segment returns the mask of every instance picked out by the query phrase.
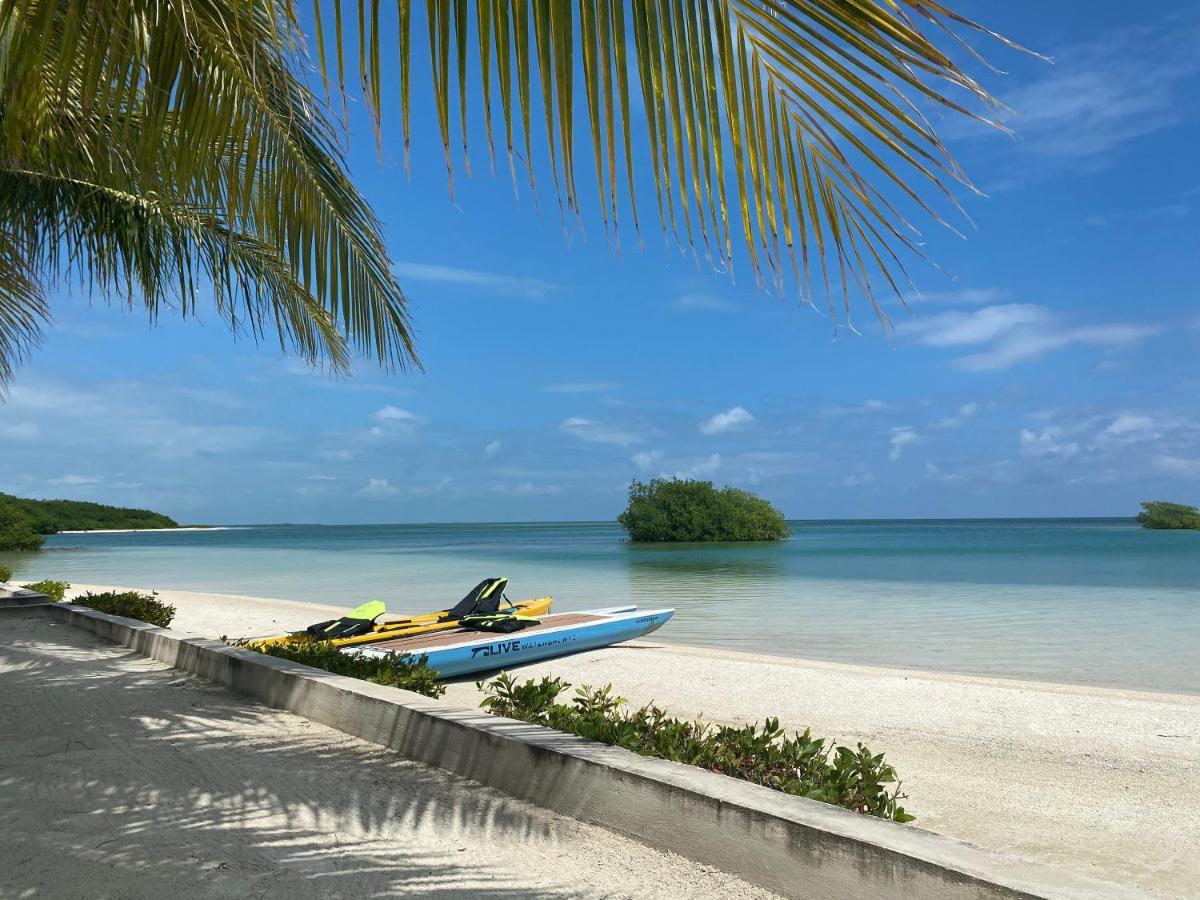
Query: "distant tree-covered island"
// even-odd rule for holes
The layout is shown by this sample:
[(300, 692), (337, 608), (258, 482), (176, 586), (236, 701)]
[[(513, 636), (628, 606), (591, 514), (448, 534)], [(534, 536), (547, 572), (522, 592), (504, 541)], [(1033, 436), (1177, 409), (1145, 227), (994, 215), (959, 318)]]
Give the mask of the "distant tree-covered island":
[(1200, 530), (1200, 510), (1193, 506), (1163, 501), (1146, 501), (1141, 504), (1143, 511), (1137, 515), (1136, 519), (1144, 528), (1178, 530), (1183, 529)]
[(149, 529), (178, 527), (177, 522), (166, 515), (143, 509), (118, 507), (84, 501), (27, 499), (0, 493), (0, 550), (29, 551), (40, 549), (46, 535), (72, 530)]
[(643, 482), (635, 480), (630, 484), (628, 507), (617, 518), (633, 542), (723, 542), (780, 541), (790, 534), (782, 514), (767, 501), (749, 492), (731, 487), (717, 490), (711, 482), (673, 478)]

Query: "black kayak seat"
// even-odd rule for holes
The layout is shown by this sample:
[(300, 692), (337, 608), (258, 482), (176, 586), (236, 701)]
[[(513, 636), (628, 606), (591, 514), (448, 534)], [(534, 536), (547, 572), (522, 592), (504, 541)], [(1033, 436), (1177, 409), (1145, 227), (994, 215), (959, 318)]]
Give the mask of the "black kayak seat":
[(472, 614), (485, 614), (497, 612), (504, 597), (504, 592), (509, 580), (504, 577), (491, 577), (482, 581), (441, 617), (441, 621), (457, 620)]
[(471, 630), (502, 633), (512, 633), (541, 623), (540, 619), (508, 612), (495, 614), (469, 615), (460, 620), (460, 625), (465, 628)]

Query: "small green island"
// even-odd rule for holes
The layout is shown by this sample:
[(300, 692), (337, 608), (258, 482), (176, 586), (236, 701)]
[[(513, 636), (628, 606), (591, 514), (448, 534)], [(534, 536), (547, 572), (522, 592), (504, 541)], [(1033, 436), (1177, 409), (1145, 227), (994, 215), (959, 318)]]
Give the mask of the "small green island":
[(643, 482), (635, 480), (630, 484), (628, 507), (617, 518), (632, 542), (728, 542), (781, 541), (788, 537), (789, 531), (782, 513), (766, 500), (746, 491), (731, 487), (717, 490), (711, 482), (673, 478)]
[(84, 501), (31, 499), (0, 493), (0, 551), (35, 551), (41, 548), (46, 535), (67, 531), (179, 528), (177, 522), (166, 515), (143, 509), (119, 507)]
[(1137, 515), (1136, 519), (1144, 528), (1164, 530), (1200, 530), (1200, 510), (1193, 506), (1163, 501), (1146, 501), (1141, 504), (1143, 511)]

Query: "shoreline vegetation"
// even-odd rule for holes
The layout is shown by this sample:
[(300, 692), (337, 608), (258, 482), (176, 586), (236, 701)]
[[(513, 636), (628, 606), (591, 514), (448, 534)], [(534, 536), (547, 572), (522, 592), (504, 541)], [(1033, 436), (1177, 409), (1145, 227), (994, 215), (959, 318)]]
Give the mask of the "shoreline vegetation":
[(1141, 504), (1143, 511), (1136, 516), (1136, 520), (1144, 528), (1154, 530), (1200, 530), (1200, 510), (1193, 506), (1163, 501), (1146, 501)]
[(668, 479), (659, 478), (646, 482), (634, 480), (630, 483), (628, 506), (616, 519), (629, 536), (631, 542), (641, 543), (761, 542), (786, 540), (790, 532), (783, 514), (767, 501), (747, 491), (728, 486), (718, 491), (710, 481), (674, 478)]
[(58, 533), (81, 533), (89, 531), (104, 531), (176, 529), (181, 527), (175, 520), (166, 515), (145, 509), (120, 507), (86, 501), (31, 499), (0, 493), (0, 551), (23, 551), (30, 552), (40, 550), (46, 536)]

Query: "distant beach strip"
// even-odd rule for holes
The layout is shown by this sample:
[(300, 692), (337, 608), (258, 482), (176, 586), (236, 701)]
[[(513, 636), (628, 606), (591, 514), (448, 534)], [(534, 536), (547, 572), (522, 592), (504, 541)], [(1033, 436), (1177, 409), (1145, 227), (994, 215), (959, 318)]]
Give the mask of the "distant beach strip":
[(235, 530), (238, 526), (179, 526), (175, 527), (155, 528), (99, 529), (64, 530), (55, 533), (72, 535), (85, 534), (111, 534), (134, 533), (183, 532), (206, 531), (224, 531)]

